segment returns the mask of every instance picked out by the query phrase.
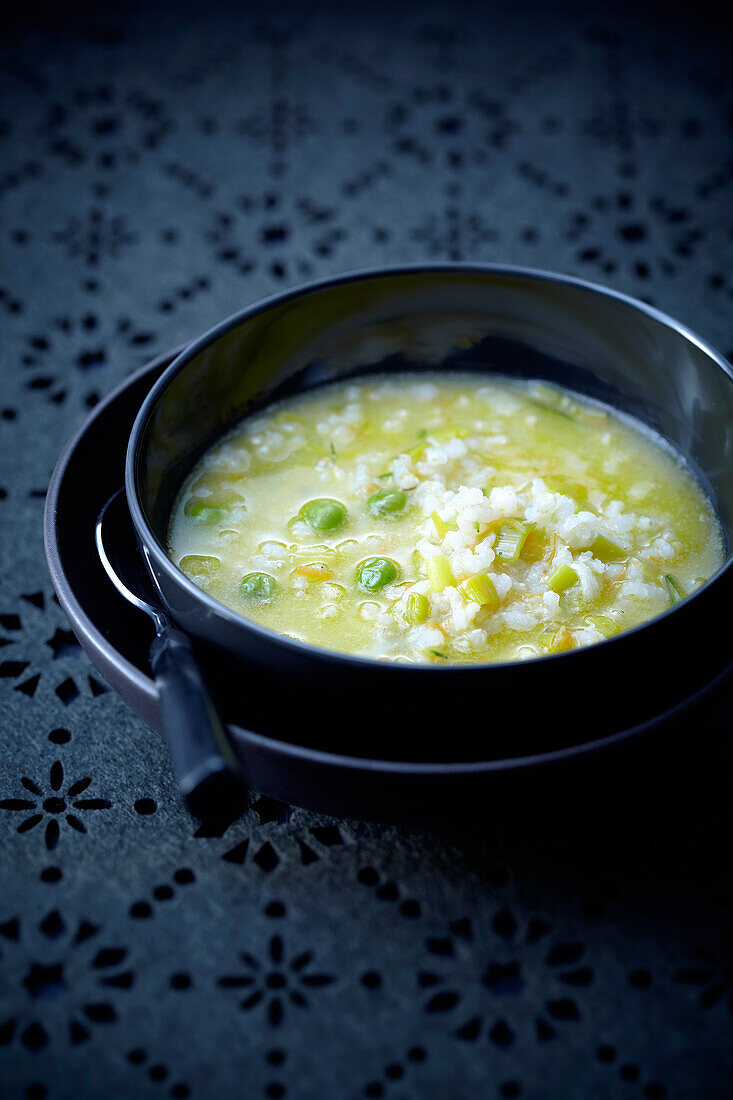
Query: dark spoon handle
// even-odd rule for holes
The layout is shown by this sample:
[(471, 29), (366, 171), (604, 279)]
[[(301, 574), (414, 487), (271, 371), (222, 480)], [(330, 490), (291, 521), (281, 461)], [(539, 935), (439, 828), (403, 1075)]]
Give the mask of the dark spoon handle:
[(163, 726), (170, 745), (179, 786), (192, 812), (202, 820), (222, 811), (222, 805), (233, 811), (247, 806), (248, 792), (244, 779), (234, 771), (237, 766), (226, 734), (194, 657), (189, 639), (177, 629), (167, 628), (156, 636), (150, 649), (150, 662), (158, 690)]

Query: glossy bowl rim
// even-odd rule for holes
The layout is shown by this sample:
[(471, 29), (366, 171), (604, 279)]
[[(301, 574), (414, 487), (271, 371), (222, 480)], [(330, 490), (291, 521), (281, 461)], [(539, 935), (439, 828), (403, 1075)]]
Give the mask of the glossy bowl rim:
[(247, 320), (274, 307), (315, 292), (344, 284), (403, 275), (472, 273), (515, 278), (562, 285), (617, 301), (671, 329), (700, 350), (720, 368), (733, 386), (733, 366), (719, 351), (693, 330), (669, 315), (629, 295), (581, 278), (532, 267), (491, 263), (438, 262), (390, 265), (356, 269), (314, 280), (271, 294), (230, 315), (184, 346), (154, 384), (138, 411), (130, 434), (125, 461), (125, 489), (134, 528), (150, 556), (171, 581), (179, 585), (212, 615), (225, 620), (236, 629), (242, 629), (304, 657), (396, 674), (407, 670), (412, 674), (443, 674), (500, 673), (518, 666), (531, 667), (551, 661), (579, 661), (587, 651), (621, 645), (624, 640), (662, 624), (682, 606), (696, 600), (733, 566), (733, 544), (720, 568), (699, 588), (681, 602), (630, 629), (586, 647), (555, 654), (546, 654), (518, 661), (431, 664), (392, 662), (320, 647), (279, 633), (236, 613), (196, 586), (171, 560), (150, 526), (139, 498), (137, 483), (138, 455), (142, 438), (156, 404), (170, 383), (196, 355)]

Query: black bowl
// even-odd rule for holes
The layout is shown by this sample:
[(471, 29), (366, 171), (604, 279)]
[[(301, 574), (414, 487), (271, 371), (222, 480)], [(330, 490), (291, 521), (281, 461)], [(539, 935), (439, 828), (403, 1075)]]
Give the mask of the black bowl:
[(133, 523), (173, 617), (202, 647), (219, 689), (239, 696), (255, 728), (277, 738), (323, 750), (401, 761), (481, 761), (560, 751), (650, 723), (699, 694), (730, 665), (733, 654), (717, 624), (729, 603), (733, 579), (730, 561), (693, 596), (659, 617), (603, 643), (562, 654), (515, 663), (434, 667), (386, 663), (309, 646), (243, 619), (202, 592), (166, 557), (166, 529), (174, 497), (199, 455), (239, 418), (273, 400), (337, 379), (387, 370), (455, 369), (553, 381), (634, 415), (670, 441), (688, 461), (712, 497), (730, 545), (733, 516), (733, 374), (723, 357), (675, 321), (630, 298), (566, 277), (536, 271), (488, 266), (445, 265), (359, 273), (284, 293), (235, 315), (186, 348), (164, 373), (142, 405), (129, 441), (125, 482)]
[[(730, 677), (723, 675), (716, 693), (707, 686), (695, 697), (641, 725), (554, 752), (503, 759), (487, 758), (473, 762), (380, 761), (370, 750), (363, 758), (352, 753), (347, 739), (340, 753), (329, 753), (254, 731), (248, 696), (235, 680), (216, 694), (217, 708), (227, 721), (230, 737), (251, 787), (272, 797), (336, 815), (390, 821), (454, 821), (458, 818), (522, 813), (562, 801), (576, 812), (584, 794), (596, 813), (604, 813), (600, 793), (606, 789), (617, 803), (619, 787), (623, 787), (625, 800), (632, 798), (632, 786), (644, 798), (651, 763), (655, 786), (663, 785), (667, 769), (678, 768), (678, 742), (689, 737), (694, 713), (695, 754), (702, 759), (708, 750), (700, 720), (709, 705), (726, 692)], [(82, 646), (105, 680), (143, 720), (160, 731), (162, 726), (156, 687), (150, 673), (148, 652), (153, 633), (151, 624), (121, 596), (109, 581), (97, 556), (93, 533), (99, 510), (123, 480), (126, 450), (134, 420), (145, 397), (175, 355), (170, 353), (156, 359), (130, 377), (97, 406), (61, 454), (48, 489), (44, 523), (47, 560), (57, 596)], [(198, 654), (211, 676), (216, 662), (203, 646)]]

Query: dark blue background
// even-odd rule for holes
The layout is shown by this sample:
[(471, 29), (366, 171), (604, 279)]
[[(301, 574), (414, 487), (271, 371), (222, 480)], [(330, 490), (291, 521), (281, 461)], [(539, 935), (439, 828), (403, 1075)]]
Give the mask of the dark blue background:
[(201, 836), (178, 802), (164, 745), (104, 687), (70, 634), (47, 580), (40, 535), (44, 490), (62, 444), (97, 399), (145, 359), (202, 331), (228, 313), (286, 285), (360, 266), (428, 259), (515, 261), (591, 278), (654, 302), (730, 352), (732, 297), (733, 92), (723, 22), (709, 23), (699, 6), (519, 3), (508, 4), (201, 4), (20, 8), (0, 45), (1, 354), (0, 783), (0, 1094), (30, 1100), (93, 1097), (328, 1097), (709, 1100), (731, 1096), (733, 996), (729, 707), (688, 735), (672, 779), (649, 773), (601, 816), (571, 805), (460, 833), (370, 827), (295, 811), (289, 820), (266, 798), (220, 836)]

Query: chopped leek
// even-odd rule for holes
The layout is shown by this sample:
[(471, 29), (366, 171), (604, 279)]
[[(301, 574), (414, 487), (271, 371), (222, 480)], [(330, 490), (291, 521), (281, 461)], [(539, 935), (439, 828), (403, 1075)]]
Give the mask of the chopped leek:
[(505, 562), (512, 562), (518, 559), (533, 525), (521, 523), (514, 521), (507, 521), (499, 528), (495, 549), (496, 555)]
[(430, 612), (430, 603), (426, 596), (420, 593), (413, 592), (407, 598), (405, 608), (405, 619), (410, 623), (414, 625), (418, 625), (426, 621)]
[(554, 406), (564, 403), (570, 404), (568, 397), (556, 387), (538, 380), (531, 385), (530, 392), (534, 398), (541, 399)]
[(550, 490), (561, 494), (568, 497), (578, 506), (587, 505), (588, 497), (588, 487), (565, 475), (549, 475), (544, 477), (545, 483)]
[(594, 557), (606, 564), (626, 562), (629, 553), (620, 545), (607, 538), (602, 534), (598, 534), (591, 545), (590, 549)]
[(426, 559), (426, 566), (427, 574), (431, 587), (434, 592), (439, 592), (448, 586), (455, 586), (456, 580), (451, 569), (449, 560), (445, 555), (439, 554), (431, 556)]
[(489, 606), (493, 610), (499, 606), (500, 601), (493, 581), (485, 574), (479, 574), (462, 582), (459, 586), (459, 590), (465, 599), (478, 604), (482, 607)]
[(621, 628), (619, 623), (611, 617), (602, 615), (591, 615), (587, 617), (586, 622), (592, 626), (606, 638), (610, 637), (619, 632)]
[(556, 569), (547, 582), (550, 589), (559, 594), (564, 592), (578, 582), (578, 574), (572, 567), (566, 564), (562, 564)]
[(434, 439), (440, 443), (451, 441), (458, 438), (465, 438), (470, 434), (467, 428), (452, 427), (446, 426), (445, 428), (441, 428), (430, 433)]
[(443, 539), (449, 530), (457, 530), (457, 524), (444, 521), (438, 514), (436, 511), (433, 511), (430, 516), (439, 538)]
[(537, 407), (555, 414), (568, 420), (574, 421), (576, 417), (566, 410), (568, 408), (577, 409), (577, 405), (569, 400), (565, 395), (551, 386), (547, 386), (540, 383), (532, 387), (532, 396), (528, 398), (529, 402)]
[(665, 574), (664, 579), (671, 605), (675, 605), (685, 598), (686, 594), (679, 582), (673, 575)]
[(535, 562), (541, 560), (545, 555), (547, 547), (547, 542), (546, 533), (542, 530), (535, 529), (529, 531), (520, 551), (520, 557), (524, 560), (531, 562)]
[(641, 569), (642, 575), (645, 581), (650, 584), (658, 584), (660, 579), (659, 575), (660, 569), (659, 565), (649, 561), (641, 561)]
[(529, 403), (543, 411), (551, 413), (567, 420), (574, 421), (575, 417), (564, 411), (536, 398), (528, 398)]

